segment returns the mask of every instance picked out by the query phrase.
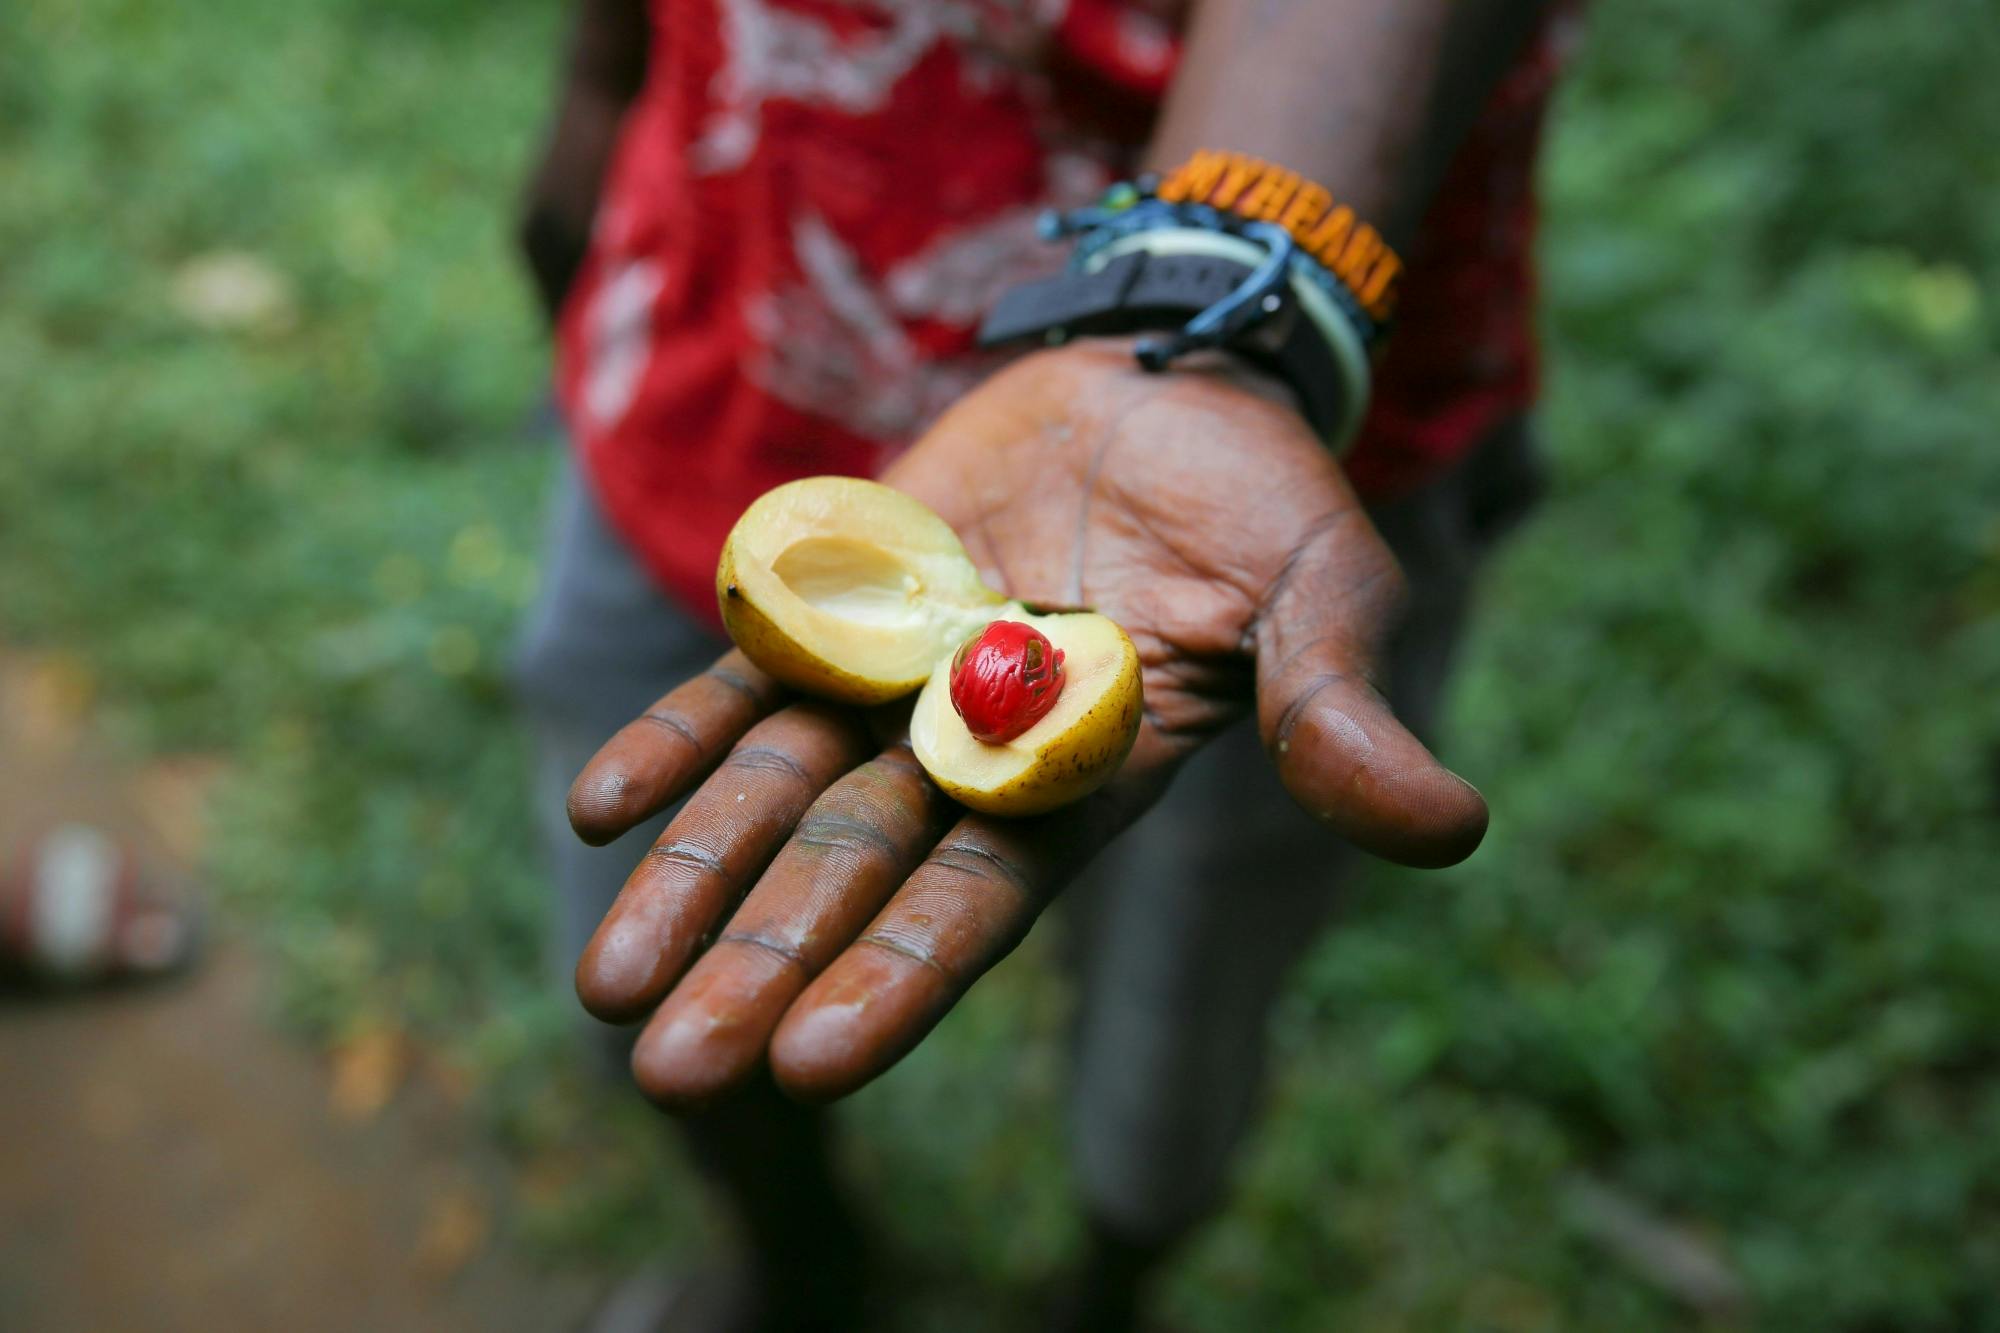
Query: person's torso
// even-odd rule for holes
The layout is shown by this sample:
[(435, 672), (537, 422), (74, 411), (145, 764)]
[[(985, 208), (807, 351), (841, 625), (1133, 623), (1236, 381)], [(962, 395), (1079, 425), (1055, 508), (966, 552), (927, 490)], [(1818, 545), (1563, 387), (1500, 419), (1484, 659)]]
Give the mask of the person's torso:
[[(1131, 168), (1178, 56), (1179, 3), (1084, 0), (653, 0), (654, 42), (646, 85), (630, 115), (604, 193), (590, 254), (559, 322), (559, 386), (570, 428), (611, 518), (670, 589), (705, 611), (715, 552), (734, 517), (762, 490), (802, 474), (873, 471), (996, 362), (971, 348), (976, 322), (1002, 289), (1060, 267), (1062, 252), (1035, 237), (1039, 211), (1084, 203)], [(1468, 143), (1411, 258), (1397, 349), (1383, 361), (1370, 429), (1349, 462), (1359, 484), (1385, 490), (1412, 486), (1472, 443), (1499, 408), (1532, 392), (1529, 182), (1536, 128), (1554, 66), (1545, 40), (1523, 62)]]

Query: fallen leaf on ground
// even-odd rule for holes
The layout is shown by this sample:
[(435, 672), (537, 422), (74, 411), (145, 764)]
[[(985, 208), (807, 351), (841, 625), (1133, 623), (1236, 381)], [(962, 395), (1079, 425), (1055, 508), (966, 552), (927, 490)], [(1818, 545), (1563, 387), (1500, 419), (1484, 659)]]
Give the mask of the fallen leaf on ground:
[(10, 657), (0, 662), (0, 733), (5, 735), (13, 753), (57, 754), (75, 748), (95, 694), (95, 678), (83, 660), (60, 652)]
[(491, 1213), (478, 1193), (467, 1186), (451, 1186), (430, 1200), (415, 1251), (415, 1261), (420, 1271), (434, 1279), (448, 1278), (460, 1270), (481, 1251), (491, 1231)]
[(366, 1028), (342, 1042), (332, 1050), (332, 1080), (329, 1090), (329, 1106), (336, 1117), (353, 1125), (368, 1122), (381, 1112), (401, 1085), (409, 1064), (408, 1044), (401, 1033), (387, 1028)]
[(219, 757), (194, 754), (167, 757), (147, 764), (138, 773), (133, 784), (134, 798), (143, 820), (167, 850), (184, 866), (198, 863), (206, 844), (208, 828), (208, 799), (225, 765)]

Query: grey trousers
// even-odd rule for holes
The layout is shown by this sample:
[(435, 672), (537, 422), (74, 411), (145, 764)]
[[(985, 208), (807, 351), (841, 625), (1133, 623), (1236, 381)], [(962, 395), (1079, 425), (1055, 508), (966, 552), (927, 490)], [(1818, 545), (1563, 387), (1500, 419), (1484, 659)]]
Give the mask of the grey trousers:
[[(1089, 1213), (1134, 1238), (1172, 1237), (1218, 1205), (1235, 1148), (1249, 1126), (1263, 1080), (1266, 1019), (1289, 969), (1326, 923), (1353, 852), (1297, 809), (1280, 786), (1250, 724), (1221, 736), (1187, 765), (1162, 803), (1125, 834), (1060, 901), (1068, 918), (1067, 958), (1078, 997), (1070, 1107), (1072, 1164)], [(603, 848), (588, 848), (570, 833), (563, 814), (567, 785), (602, 742), (674, 684), (710, 663), (727, 646), (667, 601), (608, 525), (572, 467), (565, 465), (556, 499), (542, 592), (524, 632), (515, 674), (536, 746), (534, 797), (555, 884), (552, 968), (563, 979), (664, 818)], [(1410, 579), (1413, 600), (1391, 662), (1390, 693), (1400, 715), (1427, 739), (1482, 555), (1536, 494), (1540, 480), (1527, 428), (1518, 424), (1498, 433), (1450, 478), (1374, 515)]]

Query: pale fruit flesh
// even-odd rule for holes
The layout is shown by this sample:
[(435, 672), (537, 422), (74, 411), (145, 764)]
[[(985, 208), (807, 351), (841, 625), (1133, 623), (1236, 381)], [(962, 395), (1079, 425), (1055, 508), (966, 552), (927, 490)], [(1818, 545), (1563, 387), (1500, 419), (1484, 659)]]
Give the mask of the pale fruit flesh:
[(957, 536), (941, 518), (909, 496), (868, 480), (825, 477), (789, 483), (763, 495), (747, 510), (727, 539), (717, 578), (718, 601), (731, 638), (759, 667), (786, 683), (821, 696), (862, 704), (885, 702), (921, 687), (940, 656), (994, 617), (1004, 599), (983, 584)]
[(1014, 605), (1003, 618), (1019, 620), (1042, 632), (1064, 655), (1065, 682), (1053, 708), (1025, 732), (1002, 744), (978, 741), (954, 709), (950, 696), (950, 658), (939, 661), (920, 695), (910, 722), (910, 740), (917, 758), (941, 788), (963, 804), (989, 814), (1036, 815), (1069, 803), (1095, 790), (1115, 772), (1131, 749), (1141, 723), (1142, 705), (1139, 660), (1132, 642), (1112, 620), (1089, 612), (1035, 616)]

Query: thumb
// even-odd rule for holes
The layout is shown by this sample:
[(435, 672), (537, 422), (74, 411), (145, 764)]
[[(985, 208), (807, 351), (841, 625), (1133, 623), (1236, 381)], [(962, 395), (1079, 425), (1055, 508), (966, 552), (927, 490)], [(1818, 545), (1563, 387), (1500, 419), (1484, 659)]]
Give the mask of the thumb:
[(1256, 628), (1258, 728), (1286, 788), (1297, 802), (1364, 851), (1404, 865), (1439, 868), (1461, 862), (1480, 844), (1489, 822), (1485, 800), (1474, 787), (1448, 770), (1396, 718), (1375, 682), (1382, 647), (1402, 608), (1405, 580), (1385, 545), (1357, 510), (1316, 533), (1293, 557), (1268, 596)]

